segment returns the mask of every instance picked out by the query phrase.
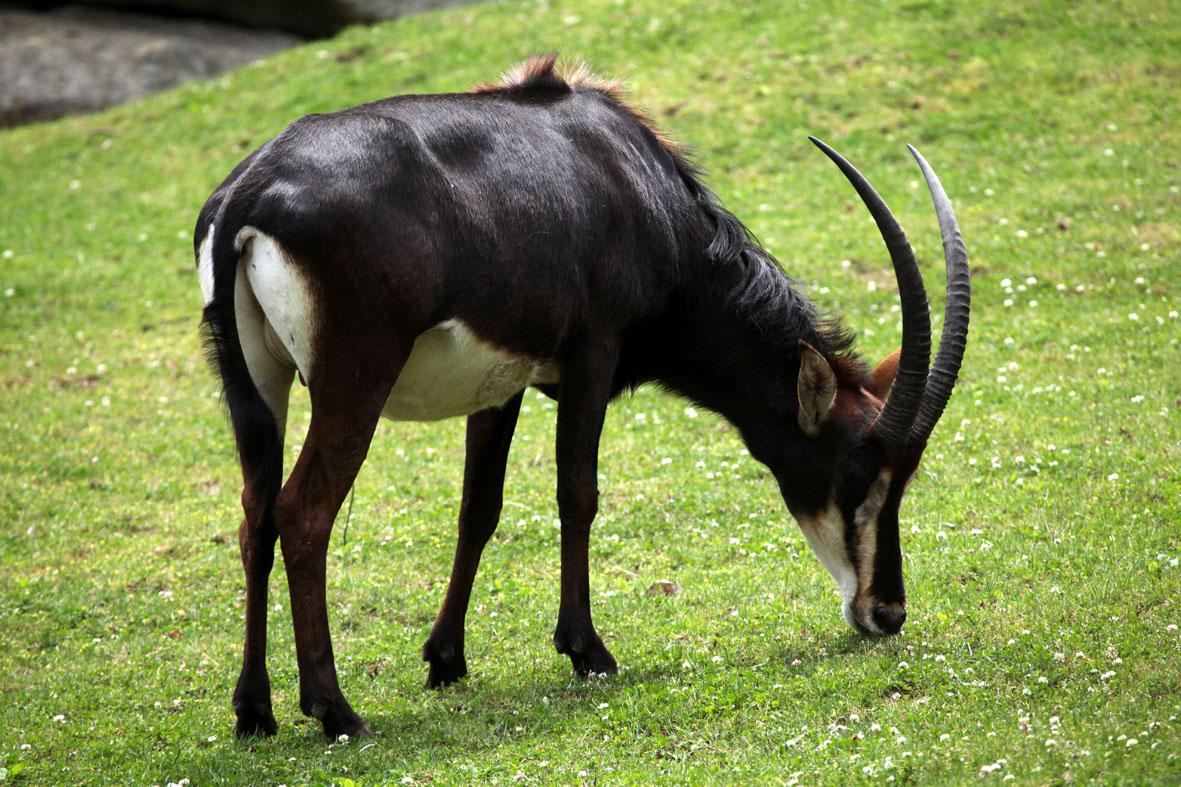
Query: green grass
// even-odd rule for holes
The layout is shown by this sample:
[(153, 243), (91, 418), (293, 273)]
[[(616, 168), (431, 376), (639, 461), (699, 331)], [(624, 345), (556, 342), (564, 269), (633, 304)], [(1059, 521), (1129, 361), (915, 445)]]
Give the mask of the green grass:
[[(676, 0), (619, 4), (598, 0), (572, 8), (525, 2), (473, 6), (358, 30), (101, 115), (0, 132), (0, 769), (11, 783), (438, 782), (803, 781), (1176, 781), (1181, 775), (1181, 481), (1181, 64), (1181, 21), (1169, 3), (964, 3), (735, 3)], [(237, 556), (238, 481), (231, 437), (196, 335), (200, 301), (188, 236), (202, 200), (239, 159), (296, 117), (398, 93), (466, 89), (532, 53), (554, 48), (589, 59), (599, 72), (627, 78), (636, 99), (675, 137), (691, 143), (717, 191), (821, 304), (859, 329), (861, 350), (874, 361), (897, 343), (896, 297), (879, 240), (844, 179), (804, 138), (809, 132), (831, 141), (870, 175), (912, 235), (938, 309), (942, 271), (934, 213), (903, 143), (914, 142), (936, 166), (956, 203), (975, 266), (973, 332), (961, 382), (902, 510), (911, 619), (897, 639), (859, 639), (841, 621), (835, 590), (784, 508), (772, 480), (722, 421), (650, 389), (612, 407), (602, 449), (603, 502), (592, 540), (594, 615), (624, 672), (609, 680), (576, 681), (550, 644), (559, 584), (551, 404), (528, 397), (512, 452), (502, 526), (485, 556), (468, 625), (469, 680), (442, 693), (426, 692), (419, 650), (445, 590), (460, 490), (463, 423), (383, 424), (359, 480), (347, 544), (339, 525), (331, 546), (329, 605), (344, 691), (379, 733), (368, 741), (329, 745), (298, 712), (294, 652), (281, 562), (273, 575), (270, 662), (280, 734), (272, 740), (236, 743), (229, 700), (241, 656), (242, 578)], [(298, 392), (288, 444), (300, 443), (308, 405)], [(682, 587), (675, 597), (647, 596), (647, 586), (667, 577)]]

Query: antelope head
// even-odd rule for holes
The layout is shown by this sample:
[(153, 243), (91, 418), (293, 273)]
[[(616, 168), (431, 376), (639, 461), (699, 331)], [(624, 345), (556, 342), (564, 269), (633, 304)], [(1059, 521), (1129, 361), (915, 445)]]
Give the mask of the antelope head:
[(923, 282), (912, 250), (901, 227), (867, 180), (835, 150), (812, 138), (850, 180), (876, 222), (891, 257), (900, 294), (903, 329), (901, 348), (881, 363), (862, 386), (840, 385), (832, 367), (820, 353), (801, 341), (797, 386), (799, 427), (805, 436), (777, 476), (786, 501), (817, 555), (840, 587), (845, 620), (859, 632), (895, 635), (907, 619), (899, 522), (901, 500), (918, 466), (924, 448), (952, 393), (966, 346), (971, 296), (967, 255), (951, 205), (937, 176), (919, 153), (910, 148), (926, 180), (939, 221), (946, 261), (947, 301), (939, 350), (930, 369), (931, 323)]

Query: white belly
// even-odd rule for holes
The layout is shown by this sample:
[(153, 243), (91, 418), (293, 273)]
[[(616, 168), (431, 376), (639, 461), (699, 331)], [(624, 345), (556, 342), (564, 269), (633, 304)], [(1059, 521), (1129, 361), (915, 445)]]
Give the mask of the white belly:
[(552, 364), (525, 357), (511, 355), (480, 340), (461, 321), (448, 320), (421, 334), (416, 340), (411, 354), (400, 374), (383, 411), (385, 417), (395, 420), (429, 421), (470, 414), (487, 408), (499, 406), (531, 384), (558, 382), (557, 368)]

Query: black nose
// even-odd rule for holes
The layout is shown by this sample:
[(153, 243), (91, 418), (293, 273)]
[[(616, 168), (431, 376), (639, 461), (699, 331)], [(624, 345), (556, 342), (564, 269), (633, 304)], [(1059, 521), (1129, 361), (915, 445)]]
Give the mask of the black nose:
[(895, 634), (899, 632), (903, 625), (906, 619), (906, 612), (904, 608), (899, 607), (893, 608), (883, 605), (879, 605), (874, 609), (873, 616), (873, 621), (882, 632), (886, 634)]

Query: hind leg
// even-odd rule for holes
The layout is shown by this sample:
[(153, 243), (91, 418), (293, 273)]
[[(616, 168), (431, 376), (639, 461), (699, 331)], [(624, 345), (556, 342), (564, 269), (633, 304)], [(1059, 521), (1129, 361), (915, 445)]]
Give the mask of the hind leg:
[[(246, 490), (243, 495), (243, 506), (247, 513), (239, 529), (239, 541), (246, 582), (246, 628), (242, 667), (233, 696), (233, 705), (237, 717), (236, 734), (240, 737), (262, 734), (273, 735), (278, 731), (272, 710), (270, 682), (266, 666), (266, 638), (268, 582), (274, 558), (274, 547), (277, 536), (273, 512), (274, 495), (266, 492), (256, 495)], [(270, 496), (269, 502), (255, 499)]]
[[(307, 437), (294, 468), (276, 502), (275, 518), (288, 577), (299, 670), (301, 711), (321, 721), (325, 734), (332, 738), (344, 734), (355, 736), (370, 732), (368, 727), (352, 708), (339, 688), (329, 629), (326, 601), (326, 557), (332, 525), (365, 457), (379, 417), (392, 385), (392, 380), (352, 381), (351, 385), (328, 390), (317, 390), (314, 377), (311, 386), (312, 418)], [(316, 373), (330, 380), (340, 377), (319, 368)]]
[(242, 667), (233, 696), (233, 705), (237, 717), (236, 732), (239, 737), (276, 734), (277, 728), (271, 705), (271, 692), (266, 663), (268, 583), (274, 560), (274, 548), (278, 533), (274, 517), (274, 508), (282, 478), (282, 453), (289, 394), (295, 369), (273, 356), (264, 346), (265, 318), (243, 276), (239, 275), (235, 293), (235, 312), (243, 354), (258, 393), (238, 392), (230, 395), (229, 402), (235, 428), (244, 480), (242, 499), (244, 518), (239, 529), (239, 543), (245, 578), (245, 636)]

